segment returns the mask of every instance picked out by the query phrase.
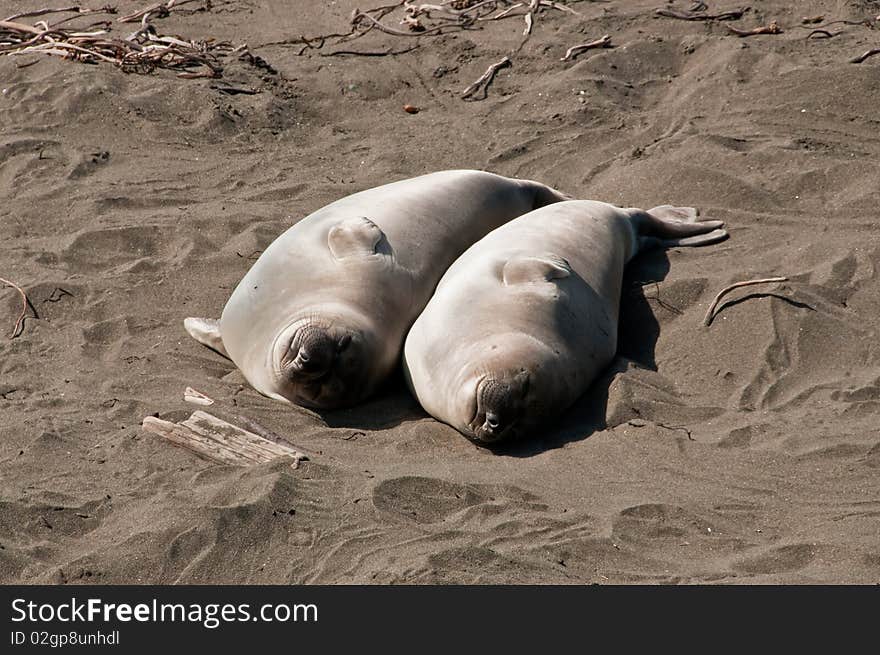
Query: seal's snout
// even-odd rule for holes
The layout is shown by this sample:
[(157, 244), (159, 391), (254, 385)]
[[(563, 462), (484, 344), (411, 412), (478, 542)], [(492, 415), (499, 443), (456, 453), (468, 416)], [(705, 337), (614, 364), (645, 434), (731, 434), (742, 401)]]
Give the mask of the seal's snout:
[(291, 370), (306, 375), (321, 375), (327, 372), (332, 366), (332, 353), (330, 353), (324, 348), (317, 348), (313, 347), (311, 350), (307, 347), (303, 346), (299, 350), (291, 365)]
[(508, 431), (508, 428), (513, 427), (509, 422), (503, 421), (500, 415), (493, 411), (488, 411), (485, 415), (482, 425), (475, 430), (476, 439), (482, 442), (488, 443), (496, 441), (505, 436)]
[(333, 367), (338, 347), (334, 339), (323, 329), (308, 326), (298, 330), (291, 341), (290, 346), (284, 357), (284, 367), (290, 376), (308, 380), (319, 378), (327, 374)]
[(494, 430), (500, 428), (500, 420), (497, 414), (491, 411), (486, 413), (485, 422), (486, 425), (489, 430)]
[(516, 433), (517, 425), (524, 411), (529, 378), (528, 372), (522, 371), (517, 374), (509, 377), (486, 379), (479, 383), (476, 390), (476, 414), (471, 425), (475, 440), (482, 443), (493, 443), (510, 437)]

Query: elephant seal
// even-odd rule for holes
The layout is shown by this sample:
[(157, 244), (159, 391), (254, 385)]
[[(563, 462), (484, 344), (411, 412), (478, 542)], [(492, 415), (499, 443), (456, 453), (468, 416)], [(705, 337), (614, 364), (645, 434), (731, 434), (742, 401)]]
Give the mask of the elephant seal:
[(508, 178), (482, 171), (455, 170), (432, 173), (359, 192), (332, 203), (302, 219), (282, 234), (263, 252), (232, 293), (218, 320), (187, 318), (184, 326), (193, 338), (231, 359), (256, 390), (269, 397), (313, 408), (328, 409), (349, 406), (367, 397), (398, 363), (406, 332), (424, 307), (445, 270), (468, 247), (495, 228), (540, 206), (568, 199), (564, 194), (537, 182)]
[(480, 444), (490, 444), (525, 434), (569, 407), (612, 360), (617, 346), (617, 325), (624, 266), (637, 252), (652, 246), (698, 246), (727, 238), (720, 221), (697, 222), (695, 209), (664, 206), (649, 210), (625, 209), (597, 201), (565, 201), (530, 212), (500, 227), (469, 248), (444, 274), (433, 296), (409, 332), (404, 346), (404, 370), (408, 386), (428, 413)]

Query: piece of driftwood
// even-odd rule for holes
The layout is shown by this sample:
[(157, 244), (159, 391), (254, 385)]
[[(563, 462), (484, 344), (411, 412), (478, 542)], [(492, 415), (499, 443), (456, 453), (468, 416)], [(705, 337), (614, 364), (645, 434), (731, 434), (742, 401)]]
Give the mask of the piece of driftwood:
[(255, 420), (235, 412), (228, 411), (215, 406), (212, 410), (217, 417), (240, 427), (249, 432), (256, 434), (265, 439), (280, 445), (294, 450), (305, 455), (307, 459), (311, 459), (315, 453), (293, 443), (286, 438), (267, 428), (263, 425)]
[(727, 27), (730, 32), (740, 37), (745, 37), (757, 35), (766, 35), (770, 34), (774, 35), (783, 33), (782, 28), (774, 21), (768, 25), (756, 27), (749, 30), (744, 30), (728, 25)]
[(185, 401), (195, 404), (206, 406), (212, 405), (215, 401), (206, 395), (190, 387), (186, 387), (184, 394)]
[(612, 48), (611, 39), (610, 35), (605, 35), (599, 39), (583, 44), (570, 47), (565, 54), (560, 60), (564, 62), (572, 59), (583, 52), (591, 49), (600, 48)]
[[(24, 328), (24, 321), (26, 317), (28, 307), (34, 308), (33, 307), (25, 291), (18, 285), (4, 278), (0, 277), (0, 283), (1, 283), (17, 290), (22, 298), (22, 308), (14, 327), (10, 339), (14, 339), (22, 333)], [(35, 309), (34, 312), (36, 316)]]
[(861, 63), (867, 59), (873, 56), (880, 54), (880, 48), (873, 48), (860, 55), (851, 59), (849, 63)]
[(659, 8), (654, 11), (656, 15), (690, 21), (735, 20), (740, 18), (748, 11), (749, 7), (720, 12), (715, 14), (703, 13), (704, 8), (697, 11), (693, 10), (679, 10), (671, 7), (669, 8)]
[(715, 297), (709, 307), (704, 318), (704, 325), (709, 326), (714, 318), (716, 309), (720, 301), (725, 295), (731, 291), (741, 287), (767, 283), (775, 283), (788, 281), (788, 277), (775, 277), (771, 278), (767, 278), (750, 280), (734, 283), (722, 289)]
[(180, 423), (175, 423), (150, 416), (144, 418), (142, 428), (209, 460), (229, 465), (246, 466), (268, 462), (281, 457), (292, 457), (294, 461), (291, 468), (297, 468), (300, 461), (309, 459), (304, 453), (285, 445), (273, 442), (203, 411), (197, 410), (186, 420)]
[(461, 97), (466, 98), (470, 96), (481, 88), (487, 88), (491, 83), (499, 69), (513, 65), (510, 59), (506, 55), (503, 59), (490, 65), (484, 74), (462, 92)]

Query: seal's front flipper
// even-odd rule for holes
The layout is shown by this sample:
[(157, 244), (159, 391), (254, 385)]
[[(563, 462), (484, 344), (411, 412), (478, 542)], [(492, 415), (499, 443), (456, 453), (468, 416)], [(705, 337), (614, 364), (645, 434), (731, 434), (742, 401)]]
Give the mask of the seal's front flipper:
[(219, 321), (214, 319), (198, 318), (189, 317), (184, 320), (184, 326), (187, 332), (198, 342), (217, 352), (225, 357), (230, 358), (223, 343), (220, 332)]
[(338, 259), (361, 256), (370, 256), (382, 251), (380, 242), (384, 240), (385, 236), (381, 229), (372, 221), (365, 217), (355, 217), (343, 221), (330, 229), (328, 236), (328, 246), (334, 256)]
[(518, 284), (541, 283), (568, 277), (571, 273), (570, 264), (563, 258), (550, 254), (537, 256), (517, 257), (510, 259), (504, 266), (502, 272), (503, 281), (506, 286)]

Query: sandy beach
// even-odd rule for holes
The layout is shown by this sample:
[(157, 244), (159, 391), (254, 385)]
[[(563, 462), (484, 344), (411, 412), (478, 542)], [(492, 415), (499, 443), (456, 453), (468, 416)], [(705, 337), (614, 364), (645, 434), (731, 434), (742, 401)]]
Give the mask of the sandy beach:
[[(357, 0), (331, 2), (234, 0), (189, 3), (149, 19), (159, 34), (248, 48), (222, 53), (222, 77), (186, 79), (163, 67), (144, 74), (37, 53), (0, 57), (0, 276), (21, 286), (32, 305), (16, 338), (10, 338), (23, 301), (14, 288), (0, 287), (0, 583), (695, 584), (875, 584), (880, 582), (880, 129), (880, 57), (850, 60), (880, 44), (880, 3), (865, 1), (756, 2), (737, 20), (690, 20), (655, 14), (656, 8), (690, 10), (686, 0), (587, 1), (540, 7), (527, 40), (522, 16), (412, 37), (372, 30), (355, 40), (312, 40), (318, 35), (349, 32)], [(532, 438), (495, 452), (478, 447), (422, 411), (398, 375), (370, 401), (346, 411), (314, 412), (259, 396), (229, 361), (193, 341), (182, 328), (186, 316), (218, 317), (233, 288), (266, 246), (303, 216), (350, 193), (423, 173), (469, 167), (541, 181), (571, 195), (627, 206), (684, 205), (725, 222), (731, 238), (717, 246), (649, 252), (632, 261), (624, 279), (618, 361), (570, 411)], [(314, 455), (294, 471), (285, 460), (244, 468), (213, 464), (142, 430), (146, 415), (181, 421), (197, 408), (182, 399), (188, 385), (216, 399), (217, 407), (251, 418)], [(123, 39), (142, 24), (116, 21), (150, 3), (118, 0), (118, 15), (79, 16), (67, 26), (113, 20), (111, 34)], [(724, 298), (711, 326), (703, 318), (714, 296), (732, 282), (777, 276), (789, 281), (735, 290)], [(505, 55), (511, 59), (485, 91), (463, 100), (462, 91)], [(48, 6), (44, 1), (0, 1), (0, 18)], [(612, 43), (561, 62), (568, 48), (606, 36)], [(745, 37), (732, 32), (774, 24), (782, 31)], [(727, 0), (710, 0), (713, 15), (745, 5)], [(381, 21), (404, 32), (399, 9)], [(70, 14), (20, 18), (29, 25)]]

